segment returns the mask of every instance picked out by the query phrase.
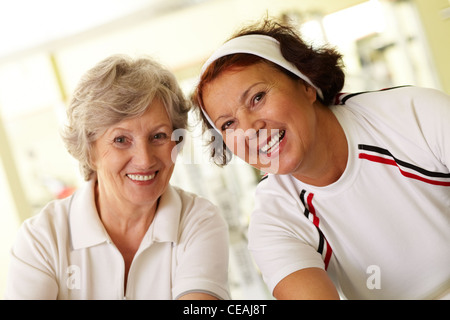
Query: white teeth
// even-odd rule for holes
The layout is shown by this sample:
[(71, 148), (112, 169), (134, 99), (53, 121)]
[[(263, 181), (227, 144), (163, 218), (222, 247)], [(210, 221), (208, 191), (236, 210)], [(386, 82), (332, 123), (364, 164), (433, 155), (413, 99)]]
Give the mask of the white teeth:
[(149, 175), (139, 175), (127, 174), (127, 175), (131, 180), (140, 181), (148, 181), (154, 178), (155, 176), (155, 174)]
[(266, 145), (261, 148), (260, 149), (261, 152), (266, 153), (272, 148), (280, 142), (282, 137), (284, 137), (285, 130), (281, 130), (278, 134), (274, 135)]

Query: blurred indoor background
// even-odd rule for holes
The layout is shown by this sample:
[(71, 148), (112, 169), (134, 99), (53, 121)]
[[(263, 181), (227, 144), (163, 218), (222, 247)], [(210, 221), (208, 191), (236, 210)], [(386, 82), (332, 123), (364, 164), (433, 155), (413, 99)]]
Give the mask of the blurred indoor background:
[[(327, 43), (337, 47), (343, 53), (346, 67), (346, 92), (373, 90), (407, 84), (436, 88), (450, 94), (450, 2), (445, 0), (190, 0), (15, 0), (0, 2), (0, 275), (0, 297), (3, 297), (9, 258), (9, 251), (21, 221), (35, 214), (49, 201), (67, 196), (82, 182), (77, 162), (68, 155), (60, 139), (59, 131), (65, 120), (65, 105), (82, 74), (100, 60), (112, 54), (151, 55), (174, 72), (188, 95), (191, 91), (201, 66), (211, 52), (242, 26), (268, 16), (286, 20), (295, 24), (314, 47)], [(246, 231), (253, 200), (253, 192), (260, 174), (236, 159), (223, 170), (208, 162), (196, 119), (192, 116), (193, 129), (174, 173), (172, 183), (207, 197), (219, 206), (230, 227), (230, 285), (232, 297), (236, 299), (271, 299), (247, 250)]]

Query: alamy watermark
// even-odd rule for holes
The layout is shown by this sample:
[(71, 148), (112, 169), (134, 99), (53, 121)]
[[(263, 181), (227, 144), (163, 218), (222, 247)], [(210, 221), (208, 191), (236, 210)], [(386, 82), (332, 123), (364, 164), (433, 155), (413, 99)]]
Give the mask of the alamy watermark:
[[(226, 129), (223, 136), (214, 129), (210, 129), (205, 136), (209, 136), (211, 140), (209, 147), (214, 154), (223, 155), (223, 141), (226, 141), (227, 146), (232, 153), (249, 164), (265, 172), (276, 173), (279, 168), (279, 154), (273, 155), (279, 151), (279, 146), (281, 141), (284, 137), (284, 130), (274, 129), (262, 129), (258, 130), (252, 129), (245, 130), (241, 129)], [(184, 129), (178, 129), (173, 131), (171, 136), (171, 140), (177, 142), (177, 147), (172, 150), (172, 161), (177, 161), (179, 150), (185, 147), (186, 137), (190, 133)], [(193, 153), (188, 157), (181, 157), (182, 164), (205, 164), (205, 158), (199, 153)]]
[[(366, 282), (366, 287), (370, 290), (381, 290), (381, 268), (376, 265), (369, 265), (366, 270), (366, 274), (368, 275)], [(76, 265), (69, 265), (66, 270), (67, 276), (66, 283), (68, 290), (79, 290), (81, 287), (81, 268)]]
[(81, 270), (79, 266), (75, 265), (69, 265), (71, 266), (67, 267), (66, 273), (68, 274), (68, 277), (66, 281), (67, 288), (70, 290), (79, 290), (81, 287)]
[(366, 281), (366, 287), (370, 290), (381, 289), (381, 268), (377, 265), (371, 265), (367, 267), (366, 272), (369, 275)]

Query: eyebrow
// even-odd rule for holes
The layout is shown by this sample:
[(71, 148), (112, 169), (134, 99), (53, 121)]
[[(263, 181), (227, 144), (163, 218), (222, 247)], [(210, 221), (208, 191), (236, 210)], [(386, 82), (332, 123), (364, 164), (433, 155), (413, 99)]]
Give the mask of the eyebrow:
[[(260, 81), (261, 82), (257, 82), (249, 86), (242, 94), (239, 99), (240, 104), (244, 104), (248, 96), (250, 91), (256, 86), (262, 84), (264, 84), (264, 82)], [(215, 126), (218, 127), (217, 124), (218, 120), (222, 119), (220, 118), (225, 118), (229, 116), (230, 115), (226, 114), (218, 117), (214, 122)]]
[(244, 104), (245, 100), (246, 100), (249, 93), (255, 86), (265, 83), (261, 81), (253, 84), (244, 91), (240, 98), (241, 105), (242, 104)]
[(110, 133), (108, 134), (113, 134), (117, 131), (123, 131), (129, 133), (127, 132), (131, 132), (131, 130), (121, 127), (110, 127), (112, 128), (108, 128), (106, 132)]
[[(108, 130), (110, 134), (114, 134), (118, 131), (122, 131), (129, 134), (133, 132), (133, 130), (131, 129), (126, 128), (122, 127), (118, 126), (120, 127), (111, 128)], [(151, 127), (150, 130), (151, 132), (159, 130), (163, 128), (172, 129), (172, 126), (168, 124), (164, 123), (159, 123), (161, 124), (156, 124), (156, 125)]]

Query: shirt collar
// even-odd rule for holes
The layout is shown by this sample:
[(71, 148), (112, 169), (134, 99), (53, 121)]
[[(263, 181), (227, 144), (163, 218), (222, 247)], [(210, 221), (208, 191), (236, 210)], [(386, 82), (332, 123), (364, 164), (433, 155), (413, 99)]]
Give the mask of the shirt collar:
[[(96, 208), (94, 190), (96, 180), (92, 179), (79, 189), (73, 196), (71, 203), (69, 217), (72, 246), (74, 250), (94, 246), (111, 240), (105, 229), (100, 219)], [(143, 239), (142, 245), (150, 245), (154, 242), (178, 242), (178, 233), (180, 222), (182, 204), (181, 199), (174, 187), (169, 185), (167, 189), (161, 197), (155, 217), (149, 229)]]
[(75, 192), (71, 201), (69, 216), (70, 229), (72, 242), (72, 246), (74, 250), (89, 247), (110, 240), (110, 239), (101, 221), (96, 208), (94, 190), (96, 180), (92, 179)]
[(177, 243), (178, 241), (179, 228), (181, 215), (182, 205), (181, 199), (175, 188), (169, 185), (167, 189), (160, 198), (159, 204), (153, 221), (146, 235), (143, 240), (146, 244), (150, 244), (153, 242), (170, 242)]

